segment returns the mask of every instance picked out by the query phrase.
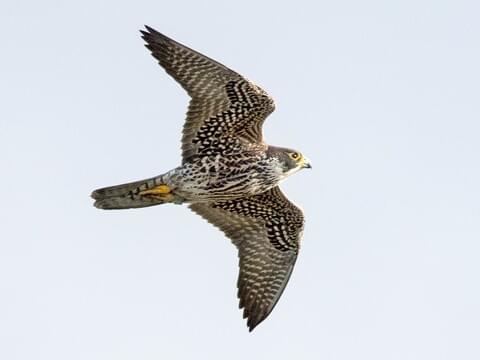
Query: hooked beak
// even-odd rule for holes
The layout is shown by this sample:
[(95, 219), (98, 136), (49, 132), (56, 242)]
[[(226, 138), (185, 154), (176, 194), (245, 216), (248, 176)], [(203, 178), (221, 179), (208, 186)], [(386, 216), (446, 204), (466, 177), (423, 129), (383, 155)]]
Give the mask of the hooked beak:
[(302, 168), (306, 168), (311, 169), (312, 167), (310, 161), (307, 159), (305, 157), (302, 165)]

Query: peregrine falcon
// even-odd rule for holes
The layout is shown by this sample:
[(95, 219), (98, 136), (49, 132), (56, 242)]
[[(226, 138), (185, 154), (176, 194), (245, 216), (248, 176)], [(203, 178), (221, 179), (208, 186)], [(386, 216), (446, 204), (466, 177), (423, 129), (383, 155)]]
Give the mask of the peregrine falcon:
[(267, 116), (274, 111), (274, 101), (264, 90), (229, 68), (185, 46), (146, 26), (146, 31), (140, 30), (146, 46), (164, 69), (184, 88), (191, 98), (183, 129), (182, 144), (182, 164), (166, 173), (144, 180), (95, 190), (91, 195), (95, 201), (94, 206), (101, 209), (118, 209), (139, 208), (168, 203), (188, 205), (190, 209), (224, 232), (238, 249), (240, 271), (237, 284), (240, 306), (250, 332), (270, 314), (287, 284), (296, 260), (303, 230), (304, 220), (302, 211), (288, 200), (277, 185), (285, 178), (302, 169), (312, 167), (306, 157), (296, 150), (268, 145), (263, 140), (262, 125)]

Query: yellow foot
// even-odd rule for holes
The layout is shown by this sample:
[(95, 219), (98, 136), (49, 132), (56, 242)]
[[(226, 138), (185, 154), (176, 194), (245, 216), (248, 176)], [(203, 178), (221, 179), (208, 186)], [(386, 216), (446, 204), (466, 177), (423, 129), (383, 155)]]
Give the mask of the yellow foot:
[(160, 185), (159, 185), (151, 189), (143, 191), (142, 191), (138, 194), (144, 196), (147, 195), (156, 195), (163, 196), (171, 193), (171, 190), (169, 186), (164, 184)]

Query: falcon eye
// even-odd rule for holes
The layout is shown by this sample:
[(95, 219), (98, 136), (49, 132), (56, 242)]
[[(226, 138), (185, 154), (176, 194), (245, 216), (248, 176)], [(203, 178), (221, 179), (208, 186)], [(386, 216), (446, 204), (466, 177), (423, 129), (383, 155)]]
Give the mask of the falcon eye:
[(292, 159), (297, 160), (300, 158), (300, 154), (296, 152), (291, 153), (290, 155)]

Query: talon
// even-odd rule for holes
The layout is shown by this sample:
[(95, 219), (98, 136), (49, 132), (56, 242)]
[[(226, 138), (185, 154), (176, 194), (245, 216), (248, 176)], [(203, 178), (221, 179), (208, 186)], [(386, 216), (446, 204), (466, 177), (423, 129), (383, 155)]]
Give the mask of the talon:
[(143, 195), (141, 196), (148, 195), (166, 195), (172, 192), (169, 186), (164, 184), (162, 184), (151, 189), (139, 192), (139, 195)]

